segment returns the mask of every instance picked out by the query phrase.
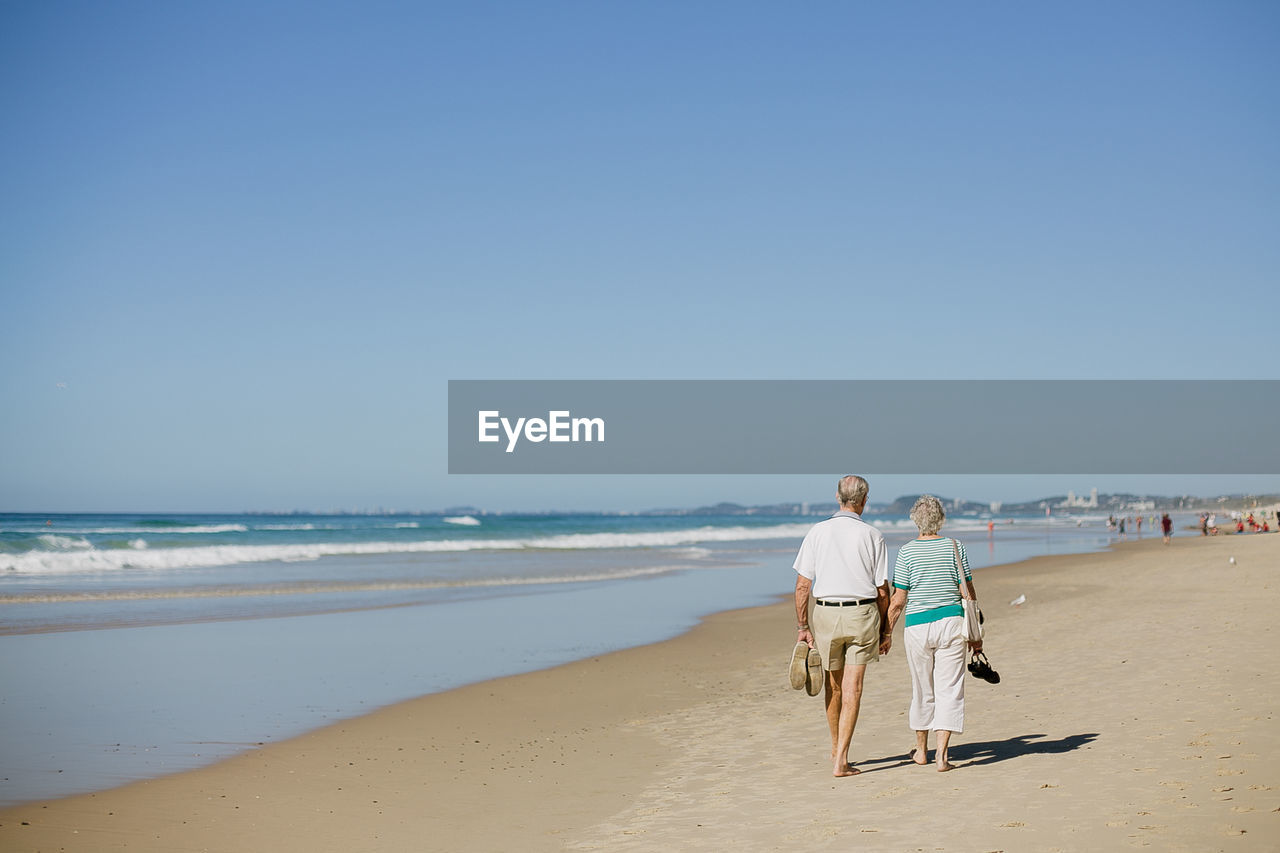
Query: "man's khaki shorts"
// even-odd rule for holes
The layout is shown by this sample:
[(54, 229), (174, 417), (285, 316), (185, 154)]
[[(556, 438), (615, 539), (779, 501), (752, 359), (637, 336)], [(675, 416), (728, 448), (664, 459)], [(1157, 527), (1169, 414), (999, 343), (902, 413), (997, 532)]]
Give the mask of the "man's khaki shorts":
[(811, 620), (816, 647), (822, 658), (824, 669), (828, 671), (843, 669), (846, 664), (861, 665), (879, 660), (880, 615), (875, 602), (862, 605), (838, 607), (815, 604), (812, 611)]

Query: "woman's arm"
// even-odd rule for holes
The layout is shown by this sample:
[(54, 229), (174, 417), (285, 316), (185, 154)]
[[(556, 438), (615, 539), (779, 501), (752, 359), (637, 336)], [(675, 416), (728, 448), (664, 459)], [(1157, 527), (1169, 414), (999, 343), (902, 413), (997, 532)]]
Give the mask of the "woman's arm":
[(892, 632), (905, 606), (907, 599), (907, 590), (895, 588), (889, 604), (885, 620), (882, 624), (880, 654), (886, 654), (891, 646), (892, 642)]
[[(965, 587), (967, 591), (967, 597), (976, 602), (977, 600), (976, 589), (971, 578), (966, 580)], [(974, 653), (981, 652), (983, 648), (983, 640), (969, 641), (970, 648)], [(966, 594), (962, 591), (962, 597)]]

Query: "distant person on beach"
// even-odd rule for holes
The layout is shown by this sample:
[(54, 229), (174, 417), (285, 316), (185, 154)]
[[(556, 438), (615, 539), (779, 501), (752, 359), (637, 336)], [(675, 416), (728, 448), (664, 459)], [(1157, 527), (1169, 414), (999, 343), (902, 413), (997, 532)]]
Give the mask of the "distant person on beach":
[(1168, 513), (1163, 513), (1161, 520), (1161, 525), (1164, 544), (1169, 544), (1171, 540), (1173, 525), (1172, 521)]
[(960, 585), (967, 584), (969, 596), (977, 600), (964, 546), (938, 533), (946, 517), (942, 506), (936, 496), (921, 495), (909, 513), (920, 530), (919, 538), (903, 545), (898, 554), (893, 577), (894, 590), (887, 615), (888, 625), (881, 652), (888, 652), (893, 627), (905, 609), (904, 643), (912, 682), (912, 697), (909, 709), (909, 724), (916, 734), (916, 746), (910, 758), (918, 765), (928, 765), (928, 738), (931, 731), (937, 733), (935, 765), (940, 773), (954, 768), (948, 761), (949, 738), (964, 729), (964, 680), (966, 665), (966, 645), (976, 652), (982, 651), (982, 641), (967, 642), (964, 638), (964, 622)]
[[(824, 702), (832, 743), (833, 775), (839, 778), (859, 774), (847, 757), (859, 712), (866, 665), (878, 659), (888, 601), (887, 546), (881, 533), (862, 519), (869, 489), (866, 479), (850, 474), (839, 481), (837, 494), (841, 509), (830, 518), (815, 524), (804, 538), (793, 567), (796, 572), (795, 597), (799, 641), (819, 650), (825, 674)], [(811, 593), (814, 598), (811, 628), (808, 603)]]

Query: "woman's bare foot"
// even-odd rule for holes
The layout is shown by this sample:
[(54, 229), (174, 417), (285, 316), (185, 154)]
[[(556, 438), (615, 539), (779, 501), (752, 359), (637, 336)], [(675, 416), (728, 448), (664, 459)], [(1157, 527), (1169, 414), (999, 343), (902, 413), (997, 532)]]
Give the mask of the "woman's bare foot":
[(916, 748), (911, 751), (910, 757), (913, 763), (921, 766), (925, 766), (929, 763), (927, 754)]
[(938, 772), (946, 772), (955, 769), (955, 765), (953, 765), (947, 762), (943, 762), (938, 764), (937, 768)]
[(850, 763), (847, 762), (843, 764), (836, 766), (833, 771), (833, 777), (845, 777), (859, 775), (861, 771), (856, 768)]

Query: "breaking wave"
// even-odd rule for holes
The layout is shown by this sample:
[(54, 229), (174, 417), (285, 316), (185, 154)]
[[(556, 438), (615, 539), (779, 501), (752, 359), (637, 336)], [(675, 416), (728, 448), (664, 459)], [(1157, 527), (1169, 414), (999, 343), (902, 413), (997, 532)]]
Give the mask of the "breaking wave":
[(343, 593), (461, 589), (583, 583), (618, 580), (659, 575), (687, 568), (689, 566), (650, 566), (573, 574), (438, 580), (405, 581), (297, 582), (275, 584), (215, 585), (181, 588), (87, 591), (64, 591), (0, 594), (0, 604), (35, 604), (246, 597), (333, 593)]
[(165, 548), (95, 548), (85, 540), (71, 540), (66, 537), (50, 536), (53, 540), (68, 540), (19, 554), (0, 554), (0, 569), (17, 573), (43, 574), (58, 573), (107, 572), (123, 569), (158, 571), (275, 561), (296, 562), (335, 556), (482, 551), (664, 548), (709, 543), (803, 537), (811, 523), (754, 527), (704, 527), (650, 532), (592, 533), (501, 539), (450, 539), (401, 542), (396, 541), (224, 545)]

